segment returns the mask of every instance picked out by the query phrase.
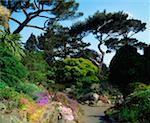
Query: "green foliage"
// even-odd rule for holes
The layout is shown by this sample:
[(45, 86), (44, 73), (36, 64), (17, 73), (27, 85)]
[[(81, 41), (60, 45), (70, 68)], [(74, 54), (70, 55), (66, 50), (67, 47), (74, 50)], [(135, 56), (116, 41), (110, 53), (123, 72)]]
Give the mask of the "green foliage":
[(144, 85), (138, 83), (134, 84), (132, 84), (132, 88), (134, 85), (135, 89), (135, 91), (126, 98), (125, 101), (122, 106), (116, 106), (110, 110), (110, 109), (106, 111), (106, 115), (112, 118), (115, 118), (116, 120), (116, 122), (123, 122), (140, 123), (148, 123), (150, 120), (149, 113), (150, 115), (150, 87), (143, 84)]
[(18, 59), (21, 60), (22, 56), (24, 56), (25, 55), (23, 49), (22, 50), (21, 45), (19, 41), (20, 41), (20, 35), (16, 34), (11, 34), (6, 32), (2, 32), (1, 34), (0, 32), (0, 46), (7, 49), (8, 50)]
[(32, 33), (26, 42), (24, 47), (26, 47), (24, 48), (30, 52), (33, 51), (37, 51), (37, 41), (36, 36)]
[(19, 108), (20, 104), (20, 100), (21, 98), (25, 98), (31, 101), (32, 101), (34, 100), (30, 97), (31, 96), (24, 93), (18, 92), (13, 88), (15, 87), (11, 87), (5, 86), (5, 88), (0, 88), (0, 100), (1, 104), (0, 105), (3, 104), (1, 105), (5, 107), (5, 109), (9, 109), (10, 111), (10, 109)]
[(131, 46), (127, 45), (125, 46), (121, 48), (117, 51), (115, 56), (113, 58), (110, 64), (110, 74), (109, 76), (110, 82), (119, 87), (120, 91), (124, 94), (124, 97), (127, 93), (125, 92), (128, 92), (127, 87), (129, 83), (133, 83), (141, 80), (142, 79), (141, 76), (143, 75), (141, 67), (142, 69), (143, 67), (142, 59), (139, 53), (137, 53), (137, 49)]
[(27, 71), (25, 67), (17, 60), (18, 59), (14, 57), (8, 50), (4, 48), (0, 48), (0, 65), (1, 69), (0, 74), (1, 76), (0, 81), (4, 82), (11, 86), (13, 85), (17, 85), (17, 82), (21, 81), (22, 79), (26, 77), (27, 73)]
[(129, 109), (128, 107), (124, 107), (121, 112), (120, 115), (121, 120), (123, 120), (125, 122), (129, 121), (133, 123), (137, 123), (138, 110), (137, 106), (136, 108)]
[[(90, 45), (89, 43), (86, 43), (80, 40), (76, 37), (70, 35), (69, 30), (70, 30), (69, 27), (64, 27), (59, 23), (53, 23), (53, 26), (51, 23), (44, 34), (40, 36), (38, 36), (38, 40), (36, 43), (34, 39), (33, 41), (33, 37), (34, 36), (30, 37), (30, 41), (28, 38), (28, 43), (27, 41), (26, 46), (28, 45), (29, 47), (29, 44), (33, 46), (33, 45), (39, 48), (39, 49), (44, 51), (46, 55), (47, 59), (48, 62), (52, 62), (58, 59), (63, 59), (67, 57), (68, 56), (72, 57), (73, 56), (77, 54), (78, 52), (82, 52), (84, 49), (86, 47)], [(31, 39), (32, 37), (32, 41)]]
[(99, 82), (98, 75), (98, 68), (90, 61), (86, 59), (80, 58), (66, 58), (64, 61), (58, 62), (58, 67), (56, 66), (58, 70), (57, 70), (56, 74), (56, 78), (59, 83), (62, 83), (70, 85), (74, 84), (78, 86), (79, 87), (87, 87), (91, 85), (93, 83), (97, 83)]
[[(22, 18), (22, 21), (21, 21), (17, 18), (15, 16), (11, 16), (10, 20), (16, 20), (13, 22), (17, 23), (17, 25), (13, 33), (16, 34), (16, 33), (20, 33), (20, 31), (26, 27), (33, 27), (43, 30), (45, 29), (41, 27), (37, 27), (40, 25), (34, 25), (36, 26), (30, 25), (27, 24), (34, 19), (40, 17), (44, 18), (45, 22), (43, 23), (43, 27), (47, 21), (58, 21), (67, 19), (72, 18), (78, 17), (82, 15), (82, 13), (76, 13), (77, 10), (79, 5), (75, 0), (65, 0), (61, 1), (57, 0), (45, 0), (47, 1), (41, 0), (34, 1), (32, 0), (18, 1), (13, 1), (1, 0), (0, 3), (1, 4), (9, 9), (11, 15), (15, 15), (16, 13), (21, 12), (26, 16)], [(46, 15), (43, 13), (48, 12)], [(45, 19), (46, 18), (48, 19)]]
[(14, 87), (17, 92), (26, 94), (27, 95), (33, 99), (37, 96), (35, 95), (41, 92), (43, 92), (43, 89), (39, 87), (32, 83), (23, 82), (25, 83), (22, 82), (20, 83), (18, 83), (16, 87)]
[(0, 81), (0, 89), (3, 89), (8, 86), (5, 82)]
[(54, 73), (52, 69), (51, 69), (47, 63), (44, 58), (44, 53), (42, 52), (27, 52), (25, 57), (23, 59), (23, 63), (27, 69), (28, 69), (29, 73), (27, 78), (29, 82), (32, 82), (38, 84), (43, 84), (44, 86), (48, 86), (50, 84), (55, 82), (52, 79), (54, 75)]
[(130, 83), (128, 86), (129, 93), (132, 93), (135, 92), (133, 93), (143, 91), (150, 89), (150, 85), (146, 85), (142, 83), (138, 82), (136, 83)]
[[(134, 94), (129, 96), (126, 100), (125, 105), (126, 106), (122, 108), (120, 112), (120, 116), (123, 121), (130, 121), (130, 122), (134, 120), (135, 122), (139, 122), (146, 123), (149, 121), (150, 121), (149, 115), (150, 113), (150, 89), (147, 89), (147, 90), (134, 93)], [(124, 115), (126, 111), (129, 111), (125, 114), (127, 115)], [(130, 114), (132, 115), (129, 115)]]
[(19, 93), (14, 90), (14, 89), (7, 86), (8, 87), (2, 88), (0, 90), (0, 99), (13, 100), (14, 101), (18, 98), (19, 94)]

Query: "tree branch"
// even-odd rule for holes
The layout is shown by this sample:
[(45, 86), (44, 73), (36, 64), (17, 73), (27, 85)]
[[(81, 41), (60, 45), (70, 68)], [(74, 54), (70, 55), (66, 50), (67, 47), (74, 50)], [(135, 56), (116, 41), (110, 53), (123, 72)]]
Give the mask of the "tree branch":
[(38, 17), (47, 18), (48, 19), (52, 19), (50, 17), (41, 15), (38, 15)]
[(26, 25), (26, 27), (36, 28), (41, 30), (44, 31), (45, 31), (45, 28), (44, 27), (40, 27), (33, 25)]
[(15, 19), (10, 17), (9, 19), (19, 24), (20, 25), (21, 25), (21, 21), (20, 23), (19, 21)]
[(26, 12), (25, 8), (21, 7), (22, 10), (26, 16), (27, 17), (29, 17), (28, 13)]
[(39, 10), (40, 9), (37, 4), (36, 1), (37, 0), (34, 0), (34, 4), (37, 9)]
[(98, 32), (101, 28), (107, 24), (112, 22), (114, 20), (112, 19), (108, 20), (107, 22), (103, 22), (105, 23), (103, 24), (97, 28), (97, 30)]
[[(16, 3), (11, 9), (10, 7), (10, 12), (11, 14), (15, 11), (17, 6), (22, 2), (20, 1), (16, 2)], [(11, 2), (10, 3), (11, 5)]]
[(130, 38), (137, 33), (141, 31), (137, 31), (133, 33), (128, 37)]
[(52, 10), (48, 9), (43, 10), (45, 9), (41, 10), (38, 10), (34, 12), (29, 13), (29, 15), (33, 15), (38, 14), (42, 12), (50, 12)]

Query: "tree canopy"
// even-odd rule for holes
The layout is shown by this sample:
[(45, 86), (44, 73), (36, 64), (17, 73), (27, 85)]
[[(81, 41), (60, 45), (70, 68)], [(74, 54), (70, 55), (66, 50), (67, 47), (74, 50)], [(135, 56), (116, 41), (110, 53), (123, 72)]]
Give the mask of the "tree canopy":
[(73, 57), (78, 54), (78, 53), (83, 51), (86, 47), (90, 45), (89, 43), (85, 43), (82, 41), (77, 39), (77, 37), (70, 36), (69, 31), (70, 29), (68, 27), (64, 27), (58, 23), (55, 22), (54, 24), (50, 24), (47, 29), (45, 33), (37, 37), (37, 39), (32, 33), (31, 35), (27, 41), (25, 45), (25, 48), (30, 51), (34, 51), (38, 49), (44, 51), (46, 55), (46, 59), (49, 61), (53, 61), (57, 58), (62, 59), (68, 57)]
[(106, 13), (105, 9), (103, 12), (97, 12), (93, 15), (89, 17), (82, 22), (79, 22), (73, 25), (70, 32), (73, 35), (77, 35), (77, 36), (82, 38), (90, 33), (92, 33), (99, 42), (98, 47), (99, 50), (101, 54), (101, 64), (103, 61), (105, 52), (104, 52), (101, 47), (103, 44), (108, 47), (106, 48), (108, 49), (106, 53), (110, 52), (113, 49), (117, 49), (127, 44), (128, 45), (129, 45), (142, 48), (144, 46), (146, 46), (146, 44), (141, 42), (138, 42), (138, 40), (134, 38), (132, 38), (132, 36), (141, 31), (144, 31), (146, 28), (146, 23), (141, 22), (140, 20), (134, 19), (129, 18), (129, 15), (120, 11), (118, 12), (110, 13)]
[[(0, 0), (0, 2), (1, 4), (9, 9), (11, 15), (14, 14), (21, 12), (25, 15), (25, 19), (24, 17), (22, 21), (19, 20), (19, 19), (12, 16), (9, 19), (18, 24), (18, 26), (14, 31), (13, 33), (20, 33), (24, 27), (30, 27), (39, 29), (44, 30), (46, 25), (46, 22), (51, 21), (58, 21), (67, 19), (79, 16), (83, 14), (79, 12), (77, 14), (76, 12), (78, 8), (79, 4), (78, 2), (77, 4), (75, 0), (45, 0), (23, 0), (25, 1), (19, 0)], [(38, 25), (31, 25), (29, 22), (37, 17), (45, 19), (45, 23), (43, 23), (43, 27), (39, 27)]]

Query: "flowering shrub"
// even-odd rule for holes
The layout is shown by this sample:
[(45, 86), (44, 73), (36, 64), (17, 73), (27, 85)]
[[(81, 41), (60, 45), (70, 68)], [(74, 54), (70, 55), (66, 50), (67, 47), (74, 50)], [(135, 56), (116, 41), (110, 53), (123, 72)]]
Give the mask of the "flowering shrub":
[(79, 118), (83, 115), (83, 111), (80, 107), (78, 103), (74, 100), (68, 98), (66, 94), (62, 93), (58, 92), (60, 93), (58, 93), (54, 96), (54, 100), (61, 103), (59, 104), (58, 108), (63, 118), (67, 120), (67, 119), (69, 120), (73, 119), (79, 122), (81, 119)]
[(37, 103), (42, 106), (49, 103), (49, 99), (48, 95), (47, 95), (44, 93), (38, 93), (37, 96), (38, 96)]
[(70, 120), (70, 121), (74, 120), (73, 112), (72, 112), (71, 108), (65, 107), (67, 106), (60, 105), (59, 108), (61, 115), (64, 120)]

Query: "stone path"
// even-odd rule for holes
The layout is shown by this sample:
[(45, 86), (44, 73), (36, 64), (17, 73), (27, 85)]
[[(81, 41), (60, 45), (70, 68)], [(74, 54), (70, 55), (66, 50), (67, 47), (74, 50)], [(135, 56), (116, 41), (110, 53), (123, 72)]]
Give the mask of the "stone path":
[(110, 105), (107, 104), (107, 105), (96, 107), (92, 107), (85, 105), (81, 105), (81, 106), (85, 113), (84, 119), (85, 123), (108, 123), (110, 122), (104, 121), (103, 116), (104, 118), (104, 111), (110, 107), (112, 106)]

